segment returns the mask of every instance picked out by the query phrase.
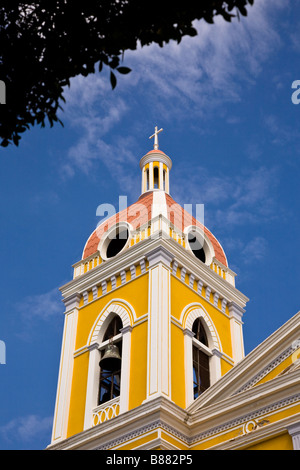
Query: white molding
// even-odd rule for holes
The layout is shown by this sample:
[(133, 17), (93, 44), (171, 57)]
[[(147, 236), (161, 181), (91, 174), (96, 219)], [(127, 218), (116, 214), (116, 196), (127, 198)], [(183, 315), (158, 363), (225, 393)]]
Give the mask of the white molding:
[[(268, 423), (264, 426), (255, 428), (255, 430), (248, 432), (243, 432), (242, 429), (251, 422), (244, 419), (244, 424), (243, 428), (239, 422), (235, 428), (242, 433), (233, 438), (216, 445), (209, 447), (208, 450), (242, 450), (273, 438), (285, 434), (288, 430), (291, 427), (295, 424), (295, 420), (299, 420), (299, 414), (292, 415), (274, 422)], [(251, 414), (246, 418), (250, 420), (253, 419), (253, 424), (255, 424), (261, 420), (257, 418), (251, 418)], [(298, 448), (293, 450), (299, 450)]]
[(63, 302), (65, 305), (65, 313), (71, 312), (76, 308), (78, 308), (81, 297), (81, 296), (78, 292), (75, 293), (64, 299), (63, 298)]
[(209, 340), (210, 344), (209, 345), (210, 349), (216, 348), (222, 352), (222, 347), (218, 333), (216, 328), (210, 316), (204, 307), (199, 303), (192, 303), (187, 305), (186, 305), (181, 313), (180, 318), (180, 322), (183, 328), (191, 330), (194, 322), (198, 317), (203, 318), (205, 324), (208, 330), (209, 336)]
[(170, 265), (172, 261), (172, 257), (168, 251), (163, 247), (162, 246), (158, 246), (158, 247), (151, 251), (147, 254), (147, 259), (149, 263), (148, 269), (149, 268), (150, 269), (159, 263), (163, 263), (166, 267), (170, 268)]
[(92, 288), (93, 300), (96, 300), (98, 296), (98, 286), (95, 286)]
[(157, 152), (151, 152), (152, 153), (148, 153), (141, 158), (140, 163), (140, 168), (143, 169), (147, 164), (148, 163), (150, 164), (154, 162), (154, 161), (161, 162), (166, 165), (169, 170), (171, 170), (172, 166), (172, 162), (171, 158), (166, 155), (166, 154), (159, 151)]
[(103, 324), (108, 317), (112, 312), (118, 314), (121, 319), (123, 324), (123, 328), (129, 325), (132, 326), (136, 319), (136, 315), (134, 309), (128, 302), (123, 299), (117, 299), (117, 298), (110, 301), (101, 311), (97, 317), (91, 330), (89, 335), (87, 345), (91, 344), (95, 342), (98, 342), (103, 339), (101, 337), (99, 341), (99, 334)]
[(165, 252), (167, 257), (176, 261), (180, 267), (184, 266), (188, 274), (193, 274), (197, 280), (201, 280), (205, 285), (209, 285), (213, 292), (218, 292), (220, 296), (228, 301), (233, 301), (242, 308), (249, 299), (232, 285), (203, 263), (198, 262), (194, 255), (180, 245), (174, 240), (169, 238), (167, 239), (162, 236), (162, 232), (159, 232), (156, 239), (149, 237), (138, 243), (119, 255), (95, 267), (84, 274), (74, 279), (60, 288), (63, 297), (68, 297), (76, 293), (81, 293), (86, 290), (91, 290), (94, 285), (100, 285), (103, 280), (107, 280), (113, 275), (119, 274), (123, 270), (129, 268), (133, 264), (137, 264), (151, 252), (161, 249)]

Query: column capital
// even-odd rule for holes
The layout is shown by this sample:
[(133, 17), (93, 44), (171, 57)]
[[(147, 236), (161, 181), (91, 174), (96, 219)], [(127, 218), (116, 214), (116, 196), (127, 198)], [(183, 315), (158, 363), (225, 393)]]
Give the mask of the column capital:
[(296, 450), (300, 450), (300, 422), (296, 423), (295, 423), (287, 427), (288, 433), (291, 435), (293, 443), (293, 449)]
[(160, 246), (148, 253), (147, 257), (149, 264), (149, 268), (150, 268), (159, 263), (163, 263), (164, 264), (169, 268), (171, 267), (171, 263), (173, 259), (173, 257), (164, 247)]
[(230, 318), (233, 318), (239, 322), (242, 323), (242, 319), (243, 315), (245, 312), (245, 310), (233, 301), (232, 301), (228, 303), (228, 306)]
[(78, 308), (81, 297), (82, 296), (78, 293), (76, 293), (62, 300), (65, 305), (66, 310), (65, 313), (67, 313), (72, 310), (76, 308)]

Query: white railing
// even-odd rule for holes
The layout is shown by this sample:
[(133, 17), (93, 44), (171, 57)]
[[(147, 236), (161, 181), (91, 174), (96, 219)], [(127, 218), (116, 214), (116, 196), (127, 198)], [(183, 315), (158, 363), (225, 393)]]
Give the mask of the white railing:
[(120, 407), (120, 398), (119, 396), (115, 398), (98, 406), (97, 408), (93, 409), (92, 416), (92, 425), (95, 426), (98, 424), (102, 423), (119, 415)]

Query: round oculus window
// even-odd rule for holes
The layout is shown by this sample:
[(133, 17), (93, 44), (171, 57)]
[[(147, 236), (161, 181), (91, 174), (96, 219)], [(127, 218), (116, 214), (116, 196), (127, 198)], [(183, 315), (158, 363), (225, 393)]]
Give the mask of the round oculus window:
[(206, 255), (203, 247), (204, 243), (204, 242), (203, 238), (201, 241), (201, 238), (197, 232), (191, 231), (188, 234), (188, 241), (190, 248), (193, 253), (198, 259), (204, 263), (206, 262)]
[(100, 250), (100, 254), (103, 259), (108, 259), (112, 258), (121, 252), (126, 246), (128, 242), (129, 238), (129, 227), (122, 225), (114, 227), (107, 235), (103, 242)]

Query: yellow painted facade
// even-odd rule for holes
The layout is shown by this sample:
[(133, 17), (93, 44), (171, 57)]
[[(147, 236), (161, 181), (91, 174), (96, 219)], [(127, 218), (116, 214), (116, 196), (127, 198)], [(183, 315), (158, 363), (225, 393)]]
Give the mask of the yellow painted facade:
[[(300, 374), (299, 359), (300, 317), (299, 313), (245, 357), (243, 347), (243, 315), (248, 298), (235, 288), (234, 274), (227, 265), (227, 261), (218, 242), (209, 232), (203, 233), (203, 251), (201, 260), (191, 247), (188, 236), (192, 229), (196, 235), (195, 225), (184, 227), (169, 218), (168, 194), (171, 159), (155, 148), (141, 159), (143, 197), (153, 212), (136, 226), (127, 222), (129, 237), (126, 246), (110, 258), (101, 256), (100, 251), (107, 232), (102, 233), (93, 252), (74, 264), (74, 279), (61, 288), (66, 310), (52, 439), (49, 449), (102, 449), (131, 450), (135, 449), (188, 450), (194, 451), (208, 449), (290, 450), (297, 447), (300, 434)], [(120, 393), (99, 404), (100, 358), (110, 341), (104, 339), (108, 327), (117, 315), (123, 325), (112, 339), (122, 348)], [(199, 396), (195, 395), (195, 358), (198, 352), (208, 365), (209, 383)], [(154, 176), (149, 174), (155, 167), (164, 172), (157, 189), (147, 189), (146, 175), (152, 185)], [(207, 340), (205, 344), (195, 336), (194, 326), (199, 319)]]

